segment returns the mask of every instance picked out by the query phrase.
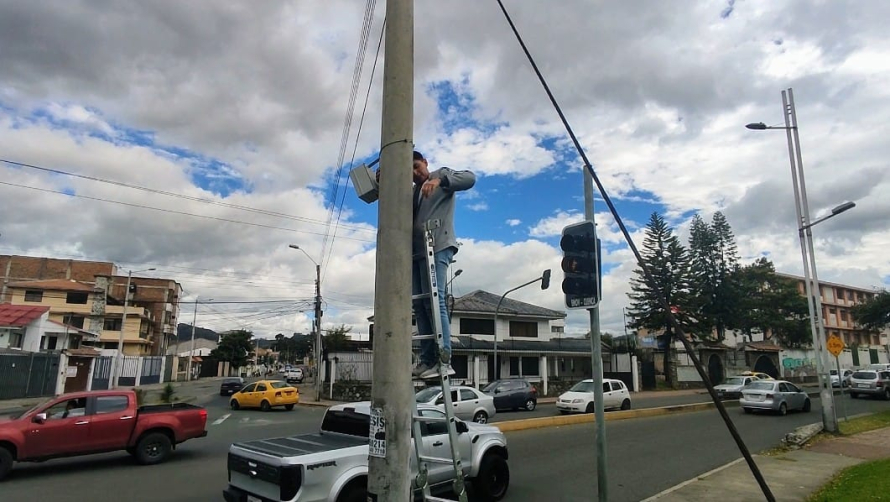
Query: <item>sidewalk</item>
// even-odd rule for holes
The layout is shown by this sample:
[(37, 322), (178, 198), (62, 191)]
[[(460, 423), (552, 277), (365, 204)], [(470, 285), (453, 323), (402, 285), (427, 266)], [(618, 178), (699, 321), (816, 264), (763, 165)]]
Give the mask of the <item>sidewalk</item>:
[[(755, 455), (754, 460), (777, 501), (802, 501), (818, 490), (843, 469), (870, 460), (890, 458), (890, 427), (853, 435), (825, 439), (803, 449), (790, 451), (776, 455)], [(644, 501), (673, 502), (725, 500), (740, 501), (761, 501), (766, 499), (744, 459), (740, 459), (671, 488)]]
[[(176, 402), (195, 402), (200, 403), (210, 397), (218, 394), (221, 377), (210, 377), (186, 382), (171, 382), (175, 392), (173, 395)], [(47, 400), (53, 396), (0, 400), (0, 415), (22, 412), (31, 407)], [(159, 402), (161, 394), (168, 383), (142, 385), (137, 387), (124, 387), (124, 389), (144, 389), (143, 401), (147, 403)]]

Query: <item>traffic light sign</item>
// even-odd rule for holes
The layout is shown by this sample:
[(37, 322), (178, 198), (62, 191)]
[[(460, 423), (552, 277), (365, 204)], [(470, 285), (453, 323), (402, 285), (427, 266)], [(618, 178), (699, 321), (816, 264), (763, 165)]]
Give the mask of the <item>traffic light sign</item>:
[(566, 307), (570, 309), (592, 308), (596, 306), (600, 298), (600, 293), (598, 244), (595, 238), (595, 230), (593, 221), (586, 221), (564, 227), (560, 242), (560, 246), (563, 252), (561, 267), (564, 273), (562, 288), (565, 298)]

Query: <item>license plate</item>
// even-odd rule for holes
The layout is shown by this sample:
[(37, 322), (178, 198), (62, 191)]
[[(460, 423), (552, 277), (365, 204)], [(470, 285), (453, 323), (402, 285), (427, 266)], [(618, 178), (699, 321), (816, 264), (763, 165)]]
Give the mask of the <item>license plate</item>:
[(858, 384), (857, 387), (862, 388), (867, 388), (871, 386), (868, 384)]
[(247, 502), (261, 502), (263, 501), (259, 498), (249, 495), (247, 495)]

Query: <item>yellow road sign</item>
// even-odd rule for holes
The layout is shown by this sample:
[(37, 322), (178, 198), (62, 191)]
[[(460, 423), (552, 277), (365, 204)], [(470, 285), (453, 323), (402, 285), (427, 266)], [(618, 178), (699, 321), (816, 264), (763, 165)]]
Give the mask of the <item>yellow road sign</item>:
[(831, 335), (827, 341), (827, 349), (833, 356), (838, 357), (841, 352), (845, 346), (844, 342), (836, 335)]

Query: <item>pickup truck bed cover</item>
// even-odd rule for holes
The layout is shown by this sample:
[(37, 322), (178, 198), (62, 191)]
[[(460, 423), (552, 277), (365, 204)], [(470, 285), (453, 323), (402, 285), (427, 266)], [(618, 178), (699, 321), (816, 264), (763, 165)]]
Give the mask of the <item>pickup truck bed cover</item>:
[(281, 458), (318, 453), (337, 449), (368, 445), (368, 439), (341, 435), (317, 433), (308, 433), (299, 435), (257, 440), (236, 443), (232, 446), (255, 452)]

